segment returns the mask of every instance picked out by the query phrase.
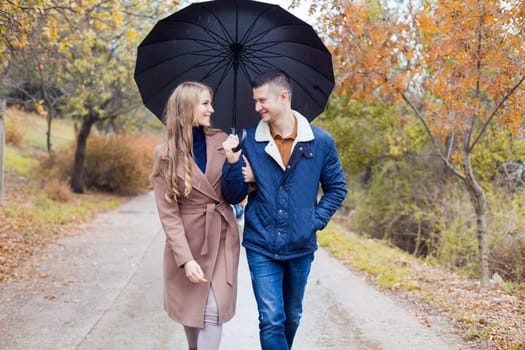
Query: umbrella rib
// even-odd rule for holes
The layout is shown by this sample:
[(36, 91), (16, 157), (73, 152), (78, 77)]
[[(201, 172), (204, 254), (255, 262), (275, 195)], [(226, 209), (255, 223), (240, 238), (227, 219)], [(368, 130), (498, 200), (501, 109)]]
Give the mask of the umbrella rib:
[[(209, 63), (209, 60), (205, 60), (207, 61), (202, 61), (197, 64), (193, 65), (185, 70), (183, 71), (182, 71), (165, 84), (158, 89), (158, 91), (160, 91), (171, 84), (172, 81), (175, 81), (188, 72), (196, 68), (205, 67), (212, 64), (213, 63), (215, 64), (213, 68), (208, 71), (201, 79), (202, 80), (214, 74), (221, 69), (217, 69), (222, 62), (223, 64), (223, 60), (222, 60), (215, 62)], [(224, 72), (223, 75), (220, 80), (220, 82), (222, 82), (226, 74)], [(220, 58), (219, 56), (215, 56), (214, 58)]]
[[(283, 40), (269, 41), (261, 43), (259, 42), (265, 37), (260, 37), (254, 42), (251, 38), (252, 42), (243, 44), (245, 48), (251, 48), (255, 46), (262, 45), (266, 45), (264, 46), (269, 47), (284, 43), (291, 43), (307, 47), (314, 50), (323, 52), (327, 52), (327, 50), (320, 47), (314, 47), (310, 45), (307, 43), (303, 43), (298, 41), (288, 40)], [(256, 49), (260, 51), (260, 48)]]
[[(262, 60), (278, 57), (284, 57), (286, 58), (302, 64), (304, 66), (309, 68), (318, 73), (329, 80), (332, 80), (328, 77), (324, 76), (317, 68), (300, 60), (295, 57), (284, 54), (269, 51), (265, 51), (263, 52), (269, 54), (266, 56), (262, 56), (260, 51), (257, 54), (257, 56), (253, 55), (252, 56), (250, 52), (246, 52), (245, 55), (254, 58)], [(248, 59), (244, 61), (250, 61), (252, 60)], [(258, 52), (254, 50), (253, 52)]]
[[(215, 60), (210, 63), (216, 62), (214, 61), (218, 59), (221, 63), (224, 58), (228, 56), (228, 52), (226, 50), (217, 52), (219, 54), (210, 54), (209, 48), (205, 50), (194, 51), (187, 53), (183, 53), (165, 58), (164, 60), (152, 63), (151, 66), (143, 68), (140, 73), (141, 74), (149, 70), (150, 68), (155, 67), (164, 63), (188, 54), (195, 55), (193, 56), (203, 57), (207, 60)], [(203, 66), (201, 65), (197, 65), (198, 67)]]
[(249, 70), (255, 74), (257, 74), (261, 71), (259, 71), (260, 67), (259, 65), (257, 66), (250, 61), (248, 61), (240, 64), (240, 69), (243, 71), (244, 75), (251, 84), (252, 80), (248, 70)]
[[(212, 16), (216, 19), (223, 33), (230, 41), (231, 44), (233, 41), (233, 39), (229, 33), (226, 29), (226, 27), (215, 13), (207, 7), (203, 6), (204, 9)], [(224, 40), (225, 43), (229, 45), (228, 40)]]
[(165, 40), (161, 40), (149, 43), (145, 45), (141, 45), (142, 48), (155, 45), (157, 44), (166, 43), (171, 41), (188, 40), (194, 41), (202, 43), (206, 43), (212, 45), (214, 44), (224, 46), (230, 44), (225, 41), (222, 43), (218, 41), (209, 40), (201, 39), (197, 39), (189, 37), (182, 37), (184, 38), (180, 38), (172, 39), (174, 38), (169, 38)]
[[(307, 95), (308, 95), (311, 100), (319, 106), (322, 107), (324, 106), (320, 104), (315, 97), (310, 94), (308, 89), (302, 84), (297, 80), (292, 77), (289, 78), (296, 83), (305, 93)], [(273, 69), (280, 69), (279, 67), (266, 60), (262, 59), (260, 60), (266, 63), (266, 68)], [(261, 64), (258, 64), (257, 67), (261, 67)], [(247, 66), (245, 63), (241, 66)], [(242, 67), (242, 70), (245, 71), (244, 67)], [(323, 93), (325, 93), (321, 90), (318, 90)], [(253, 67), (255, 67), (255, 64), (253, 64)]]
[(273, 7), (275, 7), (275, 5), (268, 5), (272, 7), (270, 7), (264, 11), (259, 14), (251, 24), (247, 30), (246, 30), (241, 39), (240, 42), (244, 45), (249, 42), (248, 41), (249, 39), (247, 38), (251, 33), (254, 30), (255, 26), (261, 17), (267, 13)]
[[(192, 25), (201, 29), (211, 38), (210, 43), (215, 43), (221, 45), (229, 45), (228, 39), (232, 40), (228, 32), (224, 28), (224, 24), (220, 23), (221, 28), (227, 37), (228, 38), (223, 37), (211, 30), (210, 30), (204, 26), (198, 24), (190, 21), (176, 19), (178, 20), (173, 20), (167, 21), (167, 19), (165, 23), (180, 23), (186, 25)], [(173, 39), (168, 39), (170, 40), (157, 41), (153, 43), (146, 45), (141, 46), (146, 47), (153, 44), (170, 41)], [(188, 38), (188, 40), (196, 40), (192, 38)], [(215, 15), (214, 17), (220, 22), (218, 18)], [(178, 40), (185, 40), (183, 39), (175, 39)], [(203, 40), (202, 38), (198, 40)]]
[[(216, 87), (215, 88), (215, 95), (217, 95), (219, 88), (224, 81), (226, 76), (227, 76), (229, 71), (233, 68), (233, 65), (231, 64), (227, 64), (225, 70), (224, 68), (223, 73), (219, 80), (219, 81)], [(231, 59), (230, 58), (229, 63), (231, 63)], [(219, 71), (218, 69), (217, 71)]]
[(212, 69), (210, 69), (204, 77), (203, 79), (210, 77), (210, 76), (215, 74), (217, 72), (221, 71), (222, 67), (227, 67), (227, 69), (224, 69), (221, 77), (219, 80), (219, 85), (221, 84), (224, 79), (226, 75), (226, 72), (230, 69), (231, 65), (231, 57), (225, 65), (222, 65), (223, 61), (217, 62)]

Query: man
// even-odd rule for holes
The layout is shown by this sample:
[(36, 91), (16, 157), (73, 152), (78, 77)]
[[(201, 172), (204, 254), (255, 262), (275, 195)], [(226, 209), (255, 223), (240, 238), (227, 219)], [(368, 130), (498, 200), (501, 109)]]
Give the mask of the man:
[[(248, 163), (241, 159), (241, 153), (231, 151), (238, 143), (238, 138), (231, 134), (223, 144), (227, 159), (223, 168), (223, 193), (226, 200), (232, 203), (240, 202), (248, 192), (249, 198), (246, 208), (243, 242), (246, 252), (259, 314), (260, 341), (263, 350), (290, 350), (302, 313), (302, 303), (308, 276), (317, 246), (316, 231), (324, 228), (334, 213), (341, 205), (346, 195), (346, 183), (333, 138), (325, 131), (309, 124), (308, 120), (299, 113), (291, 109), (292, 88), (289, 79), (285, 73), (278, 71), (270, 71), (259, 75), (252, 84), (255, 107), (262, 120), (255, 126), (247, 130), (247, 136), (243, 151)], [(323, 192), (318, 202), (319, 183)]]

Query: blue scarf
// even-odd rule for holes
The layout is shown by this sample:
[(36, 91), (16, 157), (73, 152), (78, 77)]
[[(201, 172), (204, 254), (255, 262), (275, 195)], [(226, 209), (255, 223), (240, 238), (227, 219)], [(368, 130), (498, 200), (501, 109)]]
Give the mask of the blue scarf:
[(204, 131), (202, 126), (194, 126), (192, 130), (193, 132), (193, 153), (195, 161), (203, 173), (205, 173), (207, 160), (206, 149), (205, 136)]

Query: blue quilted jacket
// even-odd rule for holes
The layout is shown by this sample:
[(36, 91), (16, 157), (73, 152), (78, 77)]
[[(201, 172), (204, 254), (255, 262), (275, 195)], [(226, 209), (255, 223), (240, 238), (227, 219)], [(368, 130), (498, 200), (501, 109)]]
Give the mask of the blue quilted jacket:
[[(243, 246), (248, 249), (278, 260), (284, 260), (302, 256), (314, 252), (317, 248), (316, 231), (325, 227), (332, 216), (341, 205), (347, 192), (345, 179), (333, 138), (328, 132), (309, 124), (308, 120), (298, 113), (293, 111), (298, 123), (297, 136), (288, 165), (284, 166), (278, 149), (271, 135), (268, 124), (262, 121), (257, 125), (247, 130), (247, 137), (243, 152), (251, 164), (256, 180), (256, 190), (250, 193), (248, 202), (245, 209), (245, 223), (243, 237)], [(222, 188), (225, 199), (231, 203), (238, 203), (248, 194), (248, 185), (244, 183), (241, 169), (244, 163), (242, 159), (233, 164), (225, 163), (223, 169)], [(319, 185), (321, 185), (322, 194), (319, 198)]]

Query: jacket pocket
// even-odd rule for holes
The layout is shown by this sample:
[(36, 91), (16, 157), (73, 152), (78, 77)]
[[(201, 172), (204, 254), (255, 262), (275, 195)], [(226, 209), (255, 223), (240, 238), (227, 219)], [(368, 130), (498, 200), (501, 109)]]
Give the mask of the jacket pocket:
[(296, 208), (294, 211), (294, 215), (293, 219), (294, 221), (293, 228), (294, 226), (293, 239), (291, 236), (288, 243), (295, 249), (304, 249), (311, 246), (311, 245), (315, 245), (315, 230), (316, 232), (315, 223), (315, 209), (312, 207), (309, 208)]

